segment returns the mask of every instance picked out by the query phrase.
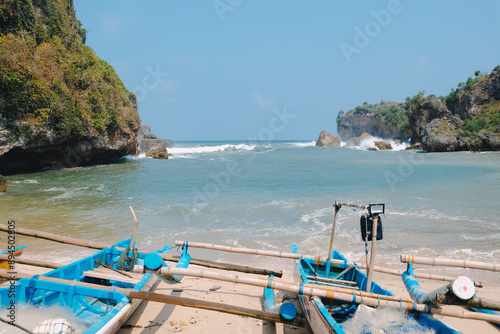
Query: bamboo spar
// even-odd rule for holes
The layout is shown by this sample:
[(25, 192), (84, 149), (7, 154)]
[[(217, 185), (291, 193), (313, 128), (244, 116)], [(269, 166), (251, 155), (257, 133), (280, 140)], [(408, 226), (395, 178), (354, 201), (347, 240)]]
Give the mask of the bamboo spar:
[(138, 221), (135, 213), (132, 207), (133, 206), (129, 206), (134, 222), (134, 227), (132, 236), (129, 248), (129, 251), (132, 252), (135, 245), (135, 241), (138, 227)]
[(379, 214), (375, 214), (373, 219), (372, 234), (372, 239), (371, 252), (370, 263), (367, 270), (367, 278), (366, 291), (369, 292), (371, 291), (371, 287), (375, 261), (376, 242), (377, 232), (377, 227), (379, 218)]
[[(113, 245), (97, 242), (84, 240), (55, 234), (31, 229), (16, 227), (16, 234), (30, 236), (53, 241), (61, 243), (100, 250), (106, 248), (111, 248)], [(233, 264), (192, 258), (191, 263), (207, 267), (228, 270), (238, 271), (247, 273), (260, 274), (268, 276), (271, 274), (278, 277), (282, 277), (282, 271), (277, 271)], [(180, 256), (175, 256), (159, 253), (163, 260), (177, 262), (179, 261)], [(9, 232), (8, 226), (4, 224), (0, 224), (0, 231)], [(138, 253), (149, 253), (149, 251), (139, 249)], [(122, 251), (126, 248), (116, 247), (114, 248)]]
[(444, 266), (465, 268), (472, 269), (477, 269), (491, 271), (496, 272), (500, 272), (500, 264), (479, 262), (475, 261), (462, 260), (458, 259), (443, 259), (423, 257), (416, 257), (412, 255), (405, 255), (401, 254), (400, 257), (401, 262), (406, 263), (410, 262), (416, 264), (421, 264), (435, 266)]
[(327, 261), (330, 261), (332, 256), (333, 246), (334, 239), (338, 213), (341, 207), (337, 202), (338, 201), (335, 201), (334, 208), (335, 212), (334, 213), (334, 218), (332, 228), (330, 241), (328, 254), (327, 259)]
[[(245, 248), (239, 248), (221, 245), (188, 241), (189, 247), (199, 248), (213, 250), (245, 254), (293, 259), (308, 258), (317, 258), (313, 255), (300, 254), (265, 250)], [(414, 273), (415, 277), (419, 278), (443, 281), (453, 281), (457, 277), (420, 273)], [(374, 271), (397, 276), (401, 276), (404, 270), (398, 270), (376, 266), (372, 267)], [(333, 264), (344, 264), (344, 261), (333, 259), (329, 261)], [(185, 244), (185, 241), (175, 240), (175, 246), (181, 246)], [(357, 264), (358, 268), (367, 269), (368, 265)], [(481, 287), (483, 286), (481, 282), (475, 282), (476, 287)], [(319, 257), (319, 260), (323, 261), (327, 261), (327, 257)], [(347, 262), (348, 265), (355, 264), (351, 262)]]
[(8, 261), (12, 261), (16, 264), (22, 264), (40, 267), (44, 267), (48, 268), (55, 269), (59, 268), (65, 265), (65, 264), (54, 263), (52, 262), (41, 261), (33, 259), (28, 259), (25, 257), (17, 257), (13, 260), (10, 255), (4, 254), (0, 254), (0, 260)]
[[(292, 320), (288, 321), (281, 319), (279, 314), (246, 308), (215, 302), (211, 302), (189, 298), (173, 296), (165, 294), (134, 290), (116, 287), (115, 291), (122, 293), (130, 298), (145, 300), (169, 304), (202, 309), (215, 311), (249, 317), (274, 322), (281, 322), (295, 326), (301, 327), (305, 327), (305, 321), (296, 317)], [(96, 289), (109, 290), (108, 286), (61, 279), (43, 276), (39, 276), (39, 280), (47, 281), (65, 284), (72, 286), (82, 286)], [(9, 278), (13, 277), (4, 269), (0, 269), (0, 277)], [(30, 274), (18, 273), (15, 275), (17, 279), (34, 277)]]
[[(219, 280), (223, 281), (250, 285), (262, 287), (269, 287), (273, 289), (290, 292), (295, 294), (302, 293), (303, 295), (323, 297), (337, 300), (348, 303), (358, 304), (363, 303), (372, 307), (392, 307), (409, 311), (428, 313), (465, 319), (480, 320), (491, 322), (500, 322), (500, 316), (496, 315), (479, 313), (462, 310), (458, 310), (445, 306), (437, 307), (429, 307), (428, 305), (399, 301), (393, 301), (367, 297), (359, 298), (352, 294), (344, 293), (321, 289), (322, 288), (301, 287), (297, 285), (292, 285), (274, 280), (264, 280), (253, 277), (246, 277), (232, 274), (211, 272), (204, 269), (189, 269), (166, 267), (161, 267), (160, 274), (189, 276)], [(136, 266), (133, 271), (140, 270), (140, 266)]]

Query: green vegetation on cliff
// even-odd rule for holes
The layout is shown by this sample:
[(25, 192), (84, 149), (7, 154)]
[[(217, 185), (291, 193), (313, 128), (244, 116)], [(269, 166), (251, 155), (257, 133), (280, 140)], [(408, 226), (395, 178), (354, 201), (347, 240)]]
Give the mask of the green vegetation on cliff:
[(366, 102), (345, 114), (341, 110), (337, 117), (337, 123), (339, 123), (344, 115), (358, 116), (372, 114), (382, 119), (383, 123), (394, 127), (398, 130), (401, 137), (405, 138), (409, 138), (409, 126), (407, 114), (407, 110), (405, 104), (393, 102), (387, 102), (383, 101), (378, 104), (369, 104)]
[(126, 126), (135, 128), (140, 125), (135, 95), (128, 91), (112, 67), (107, 63), (96, 56), (92, 49), (84, 45), (86, 32), (76, 18), (72, 0), (3, 0), (0, 5), (0, 125), (9, 130), (14, 137), (21, 135), (28, 136), (36, 128), (49, 130), (57, 134), (80, 135), (96, 135), (105, 131)]
[[(345, 127), (346, 122), (353, 122), (353, 118), (371, 115), (371, 117), (383, 120), (383, 124), (388, 124), (396, 127), (403, 138), (411, 138), (412, 142), (421, 141), (421, 130), (433, 120), (439, 118), (457, 117), (460, 121), (457, 127), (453, 132), (472, 139), (477, 139), (481, 135), (492, 133), (500, 133), (500, 64), (489, 74), (476, 71), (474, 77), (470, 77), (464, 82), (459, 83), (457, 88), (453, 88), (447, 96), (437, 98), (432, 95), (425, 98), (425, 90), (411, 97), (407, 97), (404, 103), (387, 102), (373, 105), (365, 103), (346, 113), (339, 111), (337, 118), (337, 128), (340, 134), (339, 124)], [(365, 130), (358, 130), (358, 132), (366, 131), (370, 134), (374, 124), (367, 123)]]

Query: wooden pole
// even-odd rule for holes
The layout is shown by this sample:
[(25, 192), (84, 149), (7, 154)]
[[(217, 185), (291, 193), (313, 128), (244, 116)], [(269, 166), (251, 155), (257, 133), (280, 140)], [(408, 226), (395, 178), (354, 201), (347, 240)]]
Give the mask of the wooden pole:
[[(112, 244), (108, 244), (68, 237), (46, 232), (39, 231), (31, 229), (16, 227), (16, 234), (30, 236), (76, 246), (91, 248), (100, 250), (106, 248), (111, 248)], [(278, 277), (282, 276), (282, 271), (276, 271), (246, 266), (236, 265), (227, 263), (198, 259), (191, 259), (191, 263), (207, 267), (220, 269), (237, 271), (255, 274), (260, 274), (268, 276), (272, 274)], [(169, 261), (178, 262), (181, 256), (174, 256), (166, 254), (159, 254), (164, 260)], [(8, 232), (9, 230), (7, 225), (0, 224), (0, 231)], [(138, 249), (138, 253), (149, 253), (150, 251)], [(122, 251), (125, 249), (120, 247), (114, 247), (118, 250)]]
[(466, 268), (471, 269), (475, 269), (486, 270), (496, 272), (500, 272), (500, 264), (472, 261), (456, 259), (443, 259), (423, 257), (416, 257), (412, 255), (405, 255), (401, 254), (400, 257), (401, 262), (406, 263), (410, 262), (416, 264), (421, 264), (435, 266), (444, 266)]
[(371, 290), (371, 286), (374, 268), (375, 260), (376, 243), (377, 231), (377, 227), (379, 218), (379, 214), (374, 214), (373, 218), (372, 235), (371, 255), (370, 259), (370, 263), (367, 272), (367, 277), (366, 292), (370, 292)]
[[(457, 278), (455, 277), (441, 275), (437, 275), (424, 273), (415, 273), (414, 271), (414, 277), (422, 279), (429, 279), (441, 281), (446, 281), (450, 282), (455, 280)], [(374, 266), (374, 271), (382, 273), (391, 275), (400, 276), (403, 274), (404, 270), (399, 270)], [(475, 287), (479, 288), (483, 288), (483, 284), (481, 282), (477, 282), (475, 281), (474, 283)], [(366, 269), (368, 267), (367, 266), (360, 264), (358, 264), (358, 268), (362, 269)]]
[(336, 203), (340, 206), (344, 206), (348, 207), (357, 208), (361, 209), (366, 210), (366, 208), (369, 206), (363, 205), (352, 203)]
[(328, 291), (323, 289), (297, 286), (279, 282), (275, 280), (271, 281), (252, 277), (246, 277), (224, 273), (220, 273), (210, 272), (204, 269), (161, 267), (160, 274), (189, 276), (219, 280), (262, 287), (269, 287), (273, 289), (290, 292), (295, 294), (302, 293), (303, 295), (323, 297), (341, 301), (346, 303), (357, 304), (363, 303), (372, 307), (392, 307), (406, 310), (412, 312), (419, 312), (428, 313), (467, 319), (482, 320), (492, 322), (500, 322), (500, 315), (485, 314), (454, 309), (445, 306), (439, 307), (429, 307), (428, 305), (412, 303), (401, 301), (384, 300), (377, 298), (364, 297), (364, 294), (362, 300), (355, 295), (332, 291)]
[[(310, 258), (316, 258), (316, 256), (310, 255), (292, 253), (264, 250), (245, 248), (238, 248), (227, 246), (188, 241), (190, 247), (214, 250), (230, 252), (236, 253), (257, 255), (291, 259)], [(456, 277), (421, 273), (414, 273), (415, 277), (425, 279), (430, 279), (444, 281), (453, 281)], [(399, 270), (374, 266), (373, 269), (374, 271), (397, 276), (401, 276), (404, 270)], [(345, 261), (333, 259), (329, 261), (333, 264), (344, 265)], [(176, 240), (174, 245), (180, 246), (184, 245), (185, 241)], [(357, 264), (358, 268), (367, 269), (369, 265)], [(481, 282), (475, 282), (475, 287), (481, 287), (483, 286)], [(327, 261), (326, 257), (319, 257), (319, 261)], [(348, 265), (355, 264), (351, 262), (347, 262)], [(209, 267), (207, 264), (203, 266)]]
[(365, 238), (365, 259), (366, 273), (368, 273), (369, 262), (369, 258), (368, 243), (368, 239), (366, 235)]
[(330, 241), (328, 254), (327, 259), (327, 261), (330, 261), (332, 256), (333, 246), (334, 239), (338, 213), (341, 207), (342, 206), (338, 205), (337, 201), (335, 201), (334, 208), (335, 212), (334, 213), (334, 218), (332, 228)]
[[(120, 288), (116, 287), (115, 291), (122, 293), (128, 297), (134, 299), (138, 299), (189, 307), (204, 309), (243, 316), (250, 317), (267, 321), (280, 322), (300, 327), (305, 327), (305, 323), (304, 319), (296, 318), (289, 321), (280, 318), (279, 314), (267, 312), (225, 304), (206, 301), (182, 297), (173, 296), (157, 293)], [(47, 281), (65, 284), (72, 286), (82, 286), (96, 289), (109, 290), (109, 286), (105, 286), (77, 281), (73, 281), (43, 276), (39, 276), (39, 280)], [(9, 279), (13, 276), (3, 269), (0, 269), (0, 277)], [(32, 278), (30, 274), (17, 273), (15, 278)]]
[[(64, 264), (53, 263), (49, 262), (31, 259), (27, 259), (26, 257), (15, 257), (14, 264), (22, 264), (40, 267), (44, 267), (54, 269), (60, 268), (66, 264)], [(9, 255), (1, 254), (0, 255), (0, 260), (11, 261), (13, 261), (12, 260)]]
[(129, 208), (133, 217), (134, 221), (134, 227), (130, 245), (129, 247), (129, 251), (132, 252), (133, 250), (136, 238), (136, 235), (138, 227), (138, 221), (132, 206), (129, 206)]

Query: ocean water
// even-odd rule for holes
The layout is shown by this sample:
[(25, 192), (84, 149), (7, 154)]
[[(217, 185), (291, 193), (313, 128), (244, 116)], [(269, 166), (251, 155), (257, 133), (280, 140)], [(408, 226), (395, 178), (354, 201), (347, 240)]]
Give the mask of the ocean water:
[[(91, 240), (112, 243), (131, 236), (133, 227), (129, 206), (133, 207), (140, 222), (137, 243), (138, 247), (151, 250), (160, 249), (176, 240), (184, 240), (290, 252), (290, 244), (297, 244), (301, 253), (327, 256), (333, 216), (334, 200), (363, 204), (386, 203), (386, 214), (382, 216), (384, 237), (377, 245), (377, 265), (403, 270), (406, 266), (399, 262), (399, 254), (462, 259), (500, 263), (500, 220), (499, 216), (500, 178), (500, 154), (496, 152), (425, 153), (410, 151), (367, 151), (362, 148), (333, 148), (315, 147), (313, 142), (289, 142), (180, 142), (168, 151), (175, 155), (170, 160), (156, 160), (139, 156), (128, 156), (113, 164), (72, 169), (54, 170), (12, 176), (8, 191), (0, 196), (0, 208), (2, 224), (14, 219), (17, 227), (29, 228)], [(337, 224), (334, 247), (353, 260), (364, 264), (364, 244), (361, 240), (359, 222), (362, 211), (342, 207)], [(16, 243), (28, 245), (26, 256), (64, 262), (74, 260), (93, 252), (87, 249), (19, 236)], [(287, 260), (190, 249), (194, 257), (236, 262), (291, 271), (291, 262)], [(451, 275), (465, 275), (477, 280), (500, 282), (498, 274), (454, 268), (436, 268), (416, 265), (418, 271)], [(0, 248), (5, 248), (7, 239), (1, 232)]]

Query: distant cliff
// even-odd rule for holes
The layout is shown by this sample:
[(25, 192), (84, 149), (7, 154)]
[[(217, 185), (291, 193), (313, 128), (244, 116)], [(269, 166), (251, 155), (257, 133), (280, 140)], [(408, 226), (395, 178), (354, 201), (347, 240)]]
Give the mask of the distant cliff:
[(8, 0), (0, 2), (0, 173), (14, 173), (40, 169), (47, 167), (54, 168), (110, 162), (120, 157), (137, 151), (137, 132), (141, 125), (135, 95), (128, 91), (112, 67), (96, 56), (92, 49), (84, 45), (86, 33), (77, 19), (72, 0)]
[(424, 92), (420, 92), (412, 97), (407, 97), (404, 103), (388, 102), (372, 105), (366, 103), (346, 113), (340, 111), (337, 118), (337, 130), (343, 141), (359, 136), (364, 132), (377, 137), (388, 138), (397, 136), (405, 139), (411, 139), (412, 144), (421, 142), (423, 150), (431, 152), (440, 152), (469, 150), (473, 151), (500, 150), (500, 65), (489, 74), (476, 71), (474, 78), (470, 77), (445, 97), (438, 97), (434, 95), (424, 96)]
[(374, 105), (365, 103), (346, 113), (340, 112), (337, 118), (337, 131), (342, 140), (346, 141), (352, 138), (358, 137), (365, 133), (378, 137), (385, 138), (398, 137), (409, 138), (409, 133), (406, 112), (401, 103), (391, 102), (384, 102)]
[(407, 102), (411, 103), (413, 107), (408, 113), (410, 125), (412, 129), (412, 142), (422, 142), (423, 149), (430, 152), (462, 151), (466, 150), (477, 151), (500, 150), (500, 66), (497, 66), (490, 75), (477, 71), (474, 78), (469, 77), (466, 82), (460, 84), (446, 97), (437, 97), (433, 95), (424, 98), (423, 94), (418, 94), (412, 98), (407, 98)]

